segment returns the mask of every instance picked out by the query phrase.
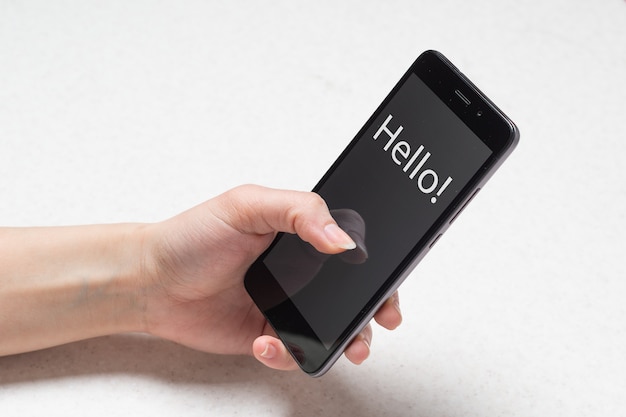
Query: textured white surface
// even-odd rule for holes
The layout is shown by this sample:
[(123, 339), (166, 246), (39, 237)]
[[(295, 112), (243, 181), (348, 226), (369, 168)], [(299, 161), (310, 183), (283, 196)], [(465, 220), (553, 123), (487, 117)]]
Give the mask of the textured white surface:
[(357, 368), (343, 360), (323, 379), (266, 370), (249, 358), (212, 356), (142, 336), (113, 336), (0, 359), (0, 415), (5, 416), (249, 415), (262, 416), (614, 416), (626, 414), (626, 272), (624, 268), (626, 187), (623, 159), (626, 155), (626, 2), (618, 1), (551, 0), (398, 1), (234, 2), (172, 1), (0, 1), (0, 225), (46, 225), (161, 220), (240, 183), (253, 182), (276, 187), (310, 189), (417, 55), (429, 48), (441, 50), (518, 124), (523, 135), (518, 149), (402, 287), (403, 324), (396, 332), (376, 331), (371, 360)]

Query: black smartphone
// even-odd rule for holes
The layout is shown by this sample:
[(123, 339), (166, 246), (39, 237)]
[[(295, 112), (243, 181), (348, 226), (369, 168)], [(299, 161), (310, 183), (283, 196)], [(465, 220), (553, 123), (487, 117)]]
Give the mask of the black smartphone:
[(245, 277), (245, 288), (302, 369), (312, 376), (320, 376), (330, 368), (348, 344), (372, 318), (375, 312), (397, 288), (519, 142), (518, 128), (494, 104), (438, 51), (427, 51), (419, 56), (313, 190), (324, 198), (335, 220), (357, 243), (356, 249), (337, 255), (323, 255), (294, 235), (281, 234), (250, 268)]

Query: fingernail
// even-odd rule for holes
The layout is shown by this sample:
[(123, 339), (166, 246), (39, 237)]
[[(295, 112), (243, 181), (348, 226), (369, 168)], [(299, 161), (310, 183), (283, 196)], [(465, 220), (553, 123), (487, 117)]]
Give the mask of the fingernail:
[(266, 359), (271, 359), (275, 357), (276, 353), (276, 348), (272, 345), (269, 343), (267, 343), (264, 350), (260, 355), (262, 357)]
[(362, 336), (362, 340), (365, 345), (366, 345), (369, 351), (371, 348), (370, 343), (365, 336)]
[(399, 294), (397, 292), (393, 295), (392, 300), (393, 298), (393, 304), (398, 313), (402, 314), (401, 313), (399, 298)]
[(356, 248), (356, 243), (351, 239), (349, 235), (335, 224), (332, 223), (325, 226), (324, 231), (327, 238), (331, 242), (339, 248), (347, 250), (351, 250)]

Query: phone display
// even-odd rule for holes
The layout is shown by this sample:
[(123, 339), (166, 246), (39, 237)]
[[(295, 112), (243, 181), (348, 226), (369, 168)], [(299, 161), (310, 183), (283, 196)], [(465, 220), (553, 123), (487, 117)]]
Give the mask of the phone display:
[(357, 243), (357, 248), (337, 255), (323, 255), (294, 235), (280, 234), (266, 252), (252, 265), (245, 277), (246, 289), (303, 370), (316, 377), (327, 371), (353, 337), (366, 325), (380, 306), (396, 289), (518, 142), (519, 134), (514, 124), (439, 52), (427, 51), (418, 58), (313, 190), (324, 198), (335, 220)]

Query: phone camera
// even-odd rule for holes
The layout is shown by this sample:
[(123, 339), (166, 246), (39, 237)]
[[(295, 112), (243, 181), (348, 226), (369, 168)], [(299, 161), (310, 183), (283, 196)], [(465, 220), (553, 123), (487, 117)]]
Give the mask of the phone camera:
[(478, 110), (476, 114), (477, 117), (481, 117), (483, 115), (483, 111), (482, 110)]

